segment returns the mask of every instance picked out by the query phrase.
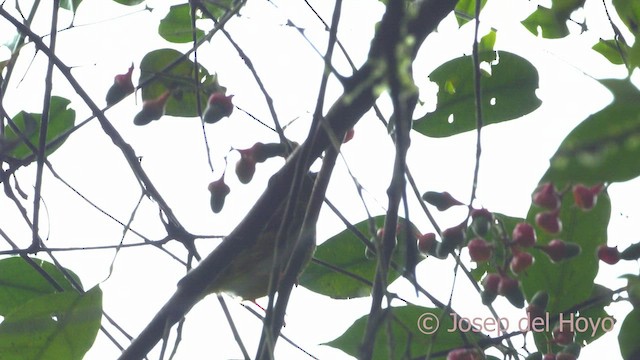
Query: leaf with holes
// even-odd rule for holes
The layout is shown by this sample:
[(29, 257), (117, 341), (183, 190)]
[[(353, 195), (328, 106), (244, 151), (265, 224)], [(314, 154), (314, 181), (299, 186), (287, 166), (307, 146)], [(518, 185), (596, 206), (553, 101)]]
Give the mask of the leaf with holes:
[[(502, 51), (497, 51), (497, 61), (491, 63), (490, 72), (482, 71), (483, 75), (481, 81), (483, 116), (485, 125), (511, 120), (526, 115), (539, 107), (541, 102), (534, 93), (538, 87), (538, 74), (536, 68), (527, 60), (517, 55)], [(473, 62), (471, 56), (464, 56), (445, 63), (432, 72), (428, 77), (439, 86), (436, 111), (427, 114), (414, 122), (414, 129), (424, 135), (432, 137), (445, 137), (476, 129), (475, 93), (473, 77)], [(487, 54), (482, 53), (479, 58), (486, 58)]]
[(552, 0), (552, 5), (550, 9), (539, 5), (537, 9), (526, 19), (522, 23), (529, 31), (535, 35), (539, 35), (539, 30), (544, 38), (562, 38), (570, 34), (567, 25), (572, 13), (582, 7), (586, 0)]

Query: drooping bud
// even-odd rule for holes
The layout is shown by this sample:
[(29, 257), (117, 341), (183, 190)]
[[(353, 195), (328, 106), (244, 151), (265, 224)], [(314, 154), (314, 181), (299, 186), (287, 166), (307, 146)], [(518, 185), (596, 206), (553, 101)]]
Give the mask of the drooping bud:
[(166, 103), (170, 95), (170, 91), (167, 90), (161, 94), (161, 95), (154, 99), (144, 101), (142, 109), (134, 118), (134, 124), (139, 125), (146, 125), (152, 121), (160, 119), (164, 115)]
[(498, 294), (506, 297), (512, 305), (518, 308), (524, 308), (524, 296), (520, 287), (519, 281), (515, 279), (506, 276), (502, 276), (498, 285)]
[(438, 247), (438, 258), (446, 258), (448, 255), (450, 253), (464, 242), (465, 236), (463, 226), (461, 223), (460, 225), (447, 229), (442, 232), (442, 240)]
[(447, 192), (440, 192), (428, 191), (422, 195), (423, 200), (432, 205), (436, 207), (439, 211), (443, 211), (448, 209), (453, 206), (459, 205), (463, 205), (463, 203), (454, 198)]
[(256, 169), (256, 161), (250, 148), (243, 150), (239, 150), (241, 157), (236, 164), (235, 172), (238, 178), (241, 183), (245, 184), (249, 183), (252, 179)]
[(132, 74), (134, 67), (132, 63), (127, 73), (123, 74), (116, 75), (114, 78), (114, 83), (109, 89), (106, 96), (106, 102), (109, 107), (123, 99), (128, 95), (134, 92), (135, 88), (132, 82)]
[(473, 209), (471, 212), (471, 216), (472, 220), (471, 227), (475, 233), (479, 236), (485, 236), (489, 230), (493, 220), (493, 216), (491, 212), (484, 208), (479, 209)]
[(215, 92), (209, 97), (207, 105), (203, 114), (203, 118), (204, 122), (209, 123), (216, 123), (224, 117), (230, 116), (233, 111), (234, 105), (233, 107), (232, 99), (233, 95), (227, 96), (220, 92)]
[(581, 252), (581, 248), (578, 244), (572, 243), (567, 243), (559, 239), (552, 239), (546, 246), (540, 247), (549, 257), (553, 262), (557, 262), (577, 256)]
[(224, 175), (218, 180), (214, 181), (209, 184), (208, 189), (210, 192), (210, 204), (211, 208), (214, 213), (219, 213), (223, 208), (226, 196), (229, 194), (230, 190), (229, 186), (224, 182)]
[(498, 294), (498, 288), (501, 278), (501, 276), (495, 273), (488, 273), (482, 281), (482, 284), (484, 289), (481, 294), (482, 302), (485, 305), (489, 305), (494, 301)]

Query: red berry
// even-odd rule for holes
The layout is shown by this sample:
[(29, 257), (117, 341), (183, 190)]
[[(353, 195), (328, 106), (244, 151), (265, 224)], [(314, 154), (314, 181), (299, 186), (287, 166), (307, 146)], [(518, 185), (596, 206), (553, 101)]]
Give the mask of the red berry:
[(345, 134), (343, 141), (343, 143), (346, 143), (353, 139), (354, 135), (354, 129), (352, 128), (350, 128)]
[(573, 195), (576, 206), (581, 209), (587, 211), (592, 209), (597, 203), (598, 194), (600, 193), (603, 188), (603, 184), (598, 184), (591, 187), (587, 187), (582, 184), (578, 184), (573, 187)]
[(554, 234), (561, 232), (562, 228), (562, 223), (559, 218), (559, 213), (558, 209), (553, 211), (545, 212), (538, 213), (535, 218), (536, 224), (545, 231), (549, 233)]
[(555, 343), (562, 345), (567, 345), (573, 342), (574, 337), (574, 333), (571, 324), (565, 324), (561, 328), (558, 324), (552, 331), (553, 338)]
[(518, 223), (514, 228), (512, 234), (512, 241), (518, 245), (522, 247), (532, 247), (536, 242), (536, 236), (534, 228), (530, 224), (526, 223)]
[(597, 250), (598, 259), (608, 264), (613, 265), (617, 263), (620, 259), (620, 253), (616, 247), (609, 247), (605, 245), (600, 245)]
[(513, 256), (510, 262), (510, 267), (513, 273), (518, 274), (530, 267), (534, 263), (534, 259), (532, 255), (526, 252), (519, 252)]
[(463, 203), (459, 201), (454, 198), (447, 192), (440, 192), (428, 191), (422, 195), (423, 200), (432, 205), (436, 207), (439, 211), (443, 211), (448, 209), (453, 206), (459, 205), (463, 205)]
[(490, 259), (492, 255), (493, 246), (485, 240), (481, 238), (475, 238), (470, 241), (467, 245), (471, 259), (476, 262), (484, 262)]
[(498, 292), (498, 288), (501, 278), (499, 274), (493, 273), (488, 273), (482, 281), (483, 288), (484, 288), (483, 292), (481, 293), (482, 301), (484, 305), (489, 305), (494, 301), (497, 296)]
[(465, 238), (463, 224), (447, 229), (442, 232), (442, 241), (438, 249), (438, 257), (442, 258), (446, 258), (452, 251), (463, 243)]
[[(547, 292), (543, 291), (538, 291), (533, 297), (526, 309), (526, 311), (529, 321), (533, 321), (534, 319), (541, 318), (545, 319), (544, 312), (548, 304), (549, 296)], [(536, 328), (542, 325), (540, 324), (536, 324)]]
[(558, 239), (554, 239), (549, 242), (549, 244), (541, 248), (550, 258), (553, 262), (557, 262), (577, 256), (581, 251), (580, 246), (574, 243), (567, 243), (563, 241)]
[(143, 102), (143, 106), (141, 111), (135, 116), (134, 120), (134, 124), (139, 125), (146, 125), (152, 121), (160, 119), (164, 115), (166, 103), (170, 95), (170, 91), (168, 89), (155, 99), (146, 100)]
[(436, 243), (436, 235), (433, 233), (427, 233), (419, 235), (417, 240), (418, 248), (421, 253), (426, 255), (432, 252)]
[(210, 200), (210, 204), (211, 208), (214, 213), (219, 213), (223, 208), (226, 196), (229, 194), (230, 190), (229, 186), (224, 182), (224, 174), (220, 179), (210, 183), (208, 189), (211, 195)]
[(134, 68), (133, 63), (128, 70), (128, 72), (124, 74), (120, 74), (115, 76), (113, 85), (109, 89), (106, 96), (106, 102), (108, 106), (112, 105), (118, 102), (124, 98), (128, 95), (134, 92), (135, 88), (132, 82), (132, 73)]
[(556, 360), (556, 355), (552, 353), (549, 353), (544, 355), (543, 360)]
[(497, 290), (498, 294), (504, 296), (509, 300), (511, 304), (519, 308), (524, 308), (524, 296), (519, 286), (519, 281), (515, 279), (506, 276), (502, 276), (498, 285), (498, 289)]
[(207, 106), (203, 114), (203, 120), (207, 123), (216, 123), (224, 117), (230, 116), (232, 112), (234, 107), (232, 101), (233, 95), (227, 96), (220, 92), (215, 92), (209, 97), (208, 101)]
[(558, 193), (552, 183), (543, 183), (539, 188), (533, 195), (533, 203), (541, 207), (553, 210), (559, 208), (560, 204), (560, 198)]

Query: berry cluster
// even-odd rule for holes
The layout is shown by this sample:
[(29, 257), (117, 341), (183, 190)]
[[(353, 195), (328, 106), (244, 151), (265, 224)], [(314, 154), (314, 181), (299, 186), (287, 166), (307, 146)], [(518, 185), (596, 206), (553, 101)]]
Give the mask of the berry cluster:
[[(283, 144), (279, 143), (271, 143), (265, 144), (257, 141), (252, 147), (245, 149), (237, 149), (240, 154), (240, 158), (236, 164), (235, 170), (238, 178), (241, 183), (245, 184), (249, 183), (252, 179), (256, 169), (256, 164), (264, 162), (271, 157), (284, 156), (288, 153), (287, 147)], [(214, 181), (209, 184), (208, 189), (211, 195), (210, 200), (211, 209), (215, 213), (219, 213), (223, 208), (226, 196), (230, 193), (230, 187), (224, 182), (224, 173), (219, 180)]]

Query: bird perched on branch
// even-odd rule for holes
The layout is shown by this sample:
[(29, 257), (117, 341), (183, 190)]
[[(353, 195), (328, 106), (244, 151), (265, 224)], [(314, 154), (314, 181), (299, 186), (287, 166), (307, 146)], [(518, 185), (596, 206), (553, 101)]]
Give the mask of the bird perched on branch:
[[(315, 228), (301, 230), (312, 191), (315, 178), (315, 174), (305, 176), (296, 199), (292, 199), (290, 206), (294, 206), (287, 223), (282, 224), (288, 202), (287, 198), (277, 207), (255, 241), (247, 248), (236, 254), (229, 266), (224, 269), (207, 288), (207, 293), (228, 293), (240, 297), (245, 300), (253, 300), (267, 295), (269, 291), (270, 278), (273, 270), (275, 258), (280, 274), (284, 272), (291, 257), (295, 246), (301, 233), (305, 236), (313, 236), (313, 239), (305, 239), (304, 260), (305, 264), (309, 262), (315, 249)], [(315, 227), (315, 223), (308, 225)], [(278, 237), (279, 231), (282, 236)]]

